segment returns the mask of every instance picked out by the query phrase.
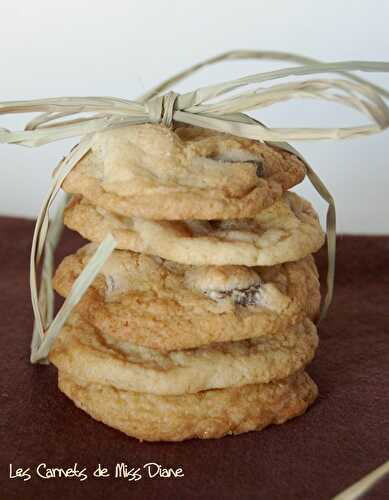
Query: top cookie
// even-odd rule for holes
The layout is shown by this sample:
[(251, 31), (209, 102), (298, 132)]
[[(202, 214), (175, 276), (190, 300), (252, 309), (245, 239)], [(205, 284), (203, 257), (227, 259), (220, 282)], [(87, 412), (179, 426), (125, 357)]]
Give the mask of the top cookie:
[(95, 134), (91, 149), (78, 163), (63, 182), (63, 189), (69, 193), (80, 194), (96, 205), (121, 215), (163, 220), (196, 219), (208, 220), (252, 217), (281, 197), (284, 192), (301, 181), (305, 174), (305, 165), (293, 154), (260, 142), (193, 127), (180, 127), (174, 130), (161, 125), (145, 124), (120, 128)]

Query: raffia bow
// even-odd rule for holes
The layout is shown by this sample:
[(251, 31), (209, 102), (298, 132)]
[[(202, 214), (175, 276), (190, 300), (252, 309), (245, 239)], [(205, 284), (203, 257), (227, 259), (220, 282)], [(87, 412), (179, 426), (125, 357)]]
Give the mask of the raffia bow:
[[(106, 97), (69, 97), (0, 103), (0, 114), (40, 112), (38, 116), (26, 124), (24, 130), (14, 132), (0, 127), (0, 143), (10, 143), (28, 146), (38, 146), (70, 137), (82, 137), (80, 143), (66, 155), (54, 171), (52, 182), (37, 219), (33, 238), (30, 262), (30, 283), (35, 322), (31, 350), (31, 362), (45, 362), (52, 343), (69, 316), (116, 246), (114, 238), (110, 235), (106, 237), (75, 282), (70, 293), (54, 319), (54, 295), (52, 286), (53, 258), (63, 227), (63, 212), (68, 196), (64, 197), (52, 222), (49, 225), (49, 211), (65, 177), (90, 148), (93, 133), (119, 127), (153, 122), (171, 126), (175, 121), (252, 139), (269, 142), (294, 153), (305, 162), (308, 176), (317, 191), (328, 204), (327, 219), (327, 238), (328, 258), (327, 291), (321, 313), (324, 317), (332, 299), (335, 268), (335, 248), (336, 240), (334, 200), (322, 182), (298, 151), (284, 141), (295, 140), (341, 139), (374, 134), (389, 127), (388, 91), (349, 72), (353, 71), (376, 72), (389, 72), (389, 63), (357, 61), (323, 63), (301, 56), (287, 53), (255, 51), (231, 51), (195, 65), (165, 81), (135, 101)], [(359, 111), (370, 119), (370, 123), (359, 126), (339, 128), (270, 128), (243, 113), (295, 98), (309, 98), (340, 103)], [(300, 64), (298, 66), (260, 73), (202, 88), (181, 95), (171, 92), (161, 95), (167, 89), (201, 68), (221, 61), (252, 58), (280, 60)], [(262, 83), (293, 76), (315, 75), (323, 73), (338, 73), (342, 78), (333, 79), (323, 78), (289, 82), (263, 87)], [(44, 256), (38, 294), (37, 269)], [(225, 97), (229, 93), (259, 84), (256, 88)]]

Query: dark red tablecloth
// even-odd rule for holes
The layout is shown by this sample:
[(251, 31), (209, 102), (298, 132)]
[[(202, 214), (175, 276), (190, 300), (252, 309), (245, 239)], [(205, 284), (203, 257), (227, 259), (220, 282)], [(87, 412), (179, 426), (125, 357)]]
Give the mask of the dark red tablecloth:
[[(389, 458), (388, 386), (389, 380), (389, 237), (339, 237), (335, 300), (329, 315), (320, 328), (321, 343), (317, 356), (309, 371), (319, 386), (320, 396), (315, 405), (303, 416), (282, 426), (274, 426), (261, 432), (209, 441), (196, 440), (174, 444), (158, 443), (154, 444), (140, 443), (93, 420), (77, 408), (57, 390), (56, 370), (50, 366), (29, 365), (29, 348), (32, 326), (28, 279), (29, 254), (33, 223), (27, 220), (2, 218), (0, 222), (0, 298), (1, 332), (0, 349), (1, 369), (0, 430), (1, 500), (48, 499), (184, 499), (197, 498), (286, 500), (291, 499), (329, 499)], [(148, 462), (155, 462), (167, 467), (183, 468), (185, 476), (180, 479), (143, 478), (137, 482), (112, 478), (93, 478), (92, 473), (99, 463), (110, 469), (122, 462), (136, 468)], [(79, 469), (87, 467), (89, 478), (82, 482), (77, 479), (39, 479), (34, 472), (37, 464), (44, 463), (51, 467), (70, 467), (76, 462)], [(9, 478), (9, 463), (14, 467), (31, 468), (34, 473), (29, 481)], [(66, 232), (59, 255), (70, 253), (81, 242), (76, 236)], [(383, 480), (365, 498), (389, 498), (389, 480)], [(321, 268), (325, 261), (322, 253), (317, 257)]]

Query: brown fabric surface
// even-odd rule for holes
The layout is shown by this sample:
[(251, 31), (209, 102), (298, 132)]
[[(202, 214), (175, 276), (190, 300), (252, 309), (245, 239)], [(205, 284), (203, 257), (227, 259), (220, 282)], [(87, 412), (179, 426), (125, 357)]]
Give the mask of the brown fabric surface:
[[(31, 366), (28, 361), (32, 324), (28, 279), (29, 254), (33, 225), (32, 221), (2, 217), (0, 221), (0, 303), (1, 325), (0, 354), (2, 373), (0, 408), (0, 500), (46, 499), (157, 498), (290, 499), (329, 499), (389, 458), (388, 392), (389, 380), (389, 237), (339, 237), (338, 242), (338, 257), (335, 300), (329, 315), (320, 328), (321, 345), (318, 354), (309, 371), (319, 386), (320, 394), (318, 401), (306, 415), (281, 426), (274, 426), (261, 432), (209, 441), (191, 441), (174, 444), (154, 444), (140, 443), (96, 422), (79, 410), (57, 390), (56, 370), (50, 366)], [(186, 476), (180, 479), (143, 479), (137, 482), (120, 479), (93, 479), (92, 472), (99, 463), (110, 468), (121, 461), (135, 468), (149, 462), (156, 462), (166, 467), (182, 467)], [(41, 479), (34, 476), (29, 482), (9, 478), (9, 464), (19, 467), (35, 467), (44, 461), (51, 467), (68, 467), (77, 462), (80, 468), (87, 467), (89, 478), (82, 482), (76, 479)], [(81, 243), (77, 236), (66, 233), (58, 257), (71, 252)], [(388, 497), (389, 482), (386, 478), (364, 498), (379, 499)], [(318, 256), (319, 263), (325, 262), (323, 253)]]

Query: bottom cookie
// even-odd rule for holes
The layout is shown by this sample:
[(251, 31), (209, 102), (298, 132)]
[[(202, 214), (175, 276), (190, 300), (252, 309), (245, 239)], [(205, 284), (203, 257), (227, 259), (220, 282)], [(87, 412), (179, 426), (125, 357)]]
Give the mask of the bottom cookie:
[(255, 384), (238, 387), (203, 391), (198, 393), (175, 396), (163, 396), (119, 390), (111, 386), (95, 384), (85, 384), (68, 376), (65, 372), (59, 371), (58, 376), (59, 389), (79, 407), (95, 419), (140, 440), (153, 441), (180, 441), (192, 438), (219, 438), (229, 434), (238, 434), (255, 430), (260, 430), (271, 424), (280, 424), (305, 412), (317, 395), (317, 387), (307, 373), (300, 372), (280, 381), (263, 384)]

